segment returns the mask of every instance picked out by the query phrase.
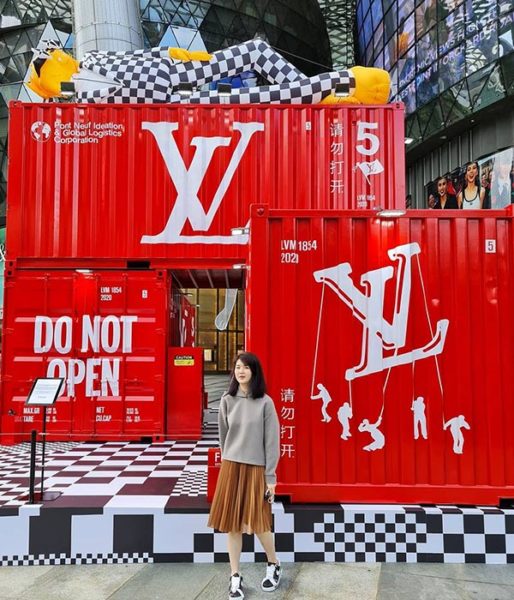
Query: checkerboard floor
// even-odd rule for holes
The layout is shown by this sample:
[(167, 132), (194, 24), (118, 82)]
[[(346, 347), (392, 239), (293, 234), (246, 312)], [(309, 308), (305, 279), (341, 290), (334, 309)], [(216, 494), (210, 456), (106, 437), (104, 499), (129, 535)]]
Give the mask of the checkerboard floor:
[[(158, 443), (109, 442), (105, 443), (46, 443), (45, 462), (44, 491), (60, 492), (61, 496), (52, 502), (52, 506), (62, 506), (115, 507), (128, 506), (173, 508), (174, 502), (189, 498), (206, 500), (207, 484), (207, 450), (218, 445), (217, 424), (212, 422), (205, 424), (202, 437), (199, 441), (169, 441)], [(25, 504), (29, 488), (30, 444), (24, 443), (13, 446), (0, 446), (0, 507), (15, 507)], [(36, 491), (40, 490), (40, 447), (38, 447), (36, 475)]]

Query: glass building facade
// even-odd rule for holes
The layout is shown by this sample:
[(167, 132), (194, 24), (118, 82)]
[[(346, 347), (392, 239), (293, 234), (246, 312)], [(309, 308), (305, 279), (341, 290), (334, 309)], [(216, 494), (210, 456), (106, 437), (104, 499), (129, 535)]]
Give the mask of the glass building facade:
[(514, 94), (514, 4), (509, 0), (358, 0), (357, 7), (358, 52), (362, 63), (384, 68), (391, 73), (393, 92), (392, 99), (402, 101), (406, 108), (406, 135), (413, 140), (413, 145), (419, 144), (456, 122)]

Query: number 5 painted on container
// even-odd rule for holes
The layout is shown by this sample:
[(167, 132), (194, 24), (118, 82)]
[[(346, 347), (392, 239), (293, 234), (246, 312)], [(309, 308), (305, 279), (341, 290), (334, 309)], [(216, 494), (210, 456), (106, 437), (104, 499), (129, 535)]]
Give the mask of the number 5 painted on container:
[(485, 253), (496, 253), (496, 240), (494, 239), (486, 239), (485, 242)]

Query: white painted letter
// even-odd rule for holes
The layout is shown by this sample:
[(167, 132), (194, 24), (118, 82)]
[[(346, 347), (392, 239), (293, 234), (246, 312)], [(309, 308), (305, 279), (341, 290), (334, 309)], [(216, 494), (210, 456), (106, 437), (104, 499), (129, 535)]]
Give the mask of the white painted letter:
[[(119, 347), (120, 343), (120, 327), (118, 317), (110, 315), (103, 320), (101, 330), (101, 340), (102, 348), (108, 353), (113, 353), (117, 351)], [(112, 341), (113, 342), (109, 343), (109, 328), (112, 324)]]
[(81, 351), (85, 353), (88, 349), (88, 341), (93, 352), (98, 352), (99, 350), (100, 316), (94, 316), (92, 324), (90, 315), (84, 315), (82, 325), (82, 336)]
[[(41, 353), (48, 352), (52, 346), (53, 336), (53, 327), (52, 320), (47, 316), (35, 316), (34, 337), (34, 353)], [(45, 327), (44, 329), (45, 333), (45, 340), (43, 344), (42, 343), (43, 324)]]

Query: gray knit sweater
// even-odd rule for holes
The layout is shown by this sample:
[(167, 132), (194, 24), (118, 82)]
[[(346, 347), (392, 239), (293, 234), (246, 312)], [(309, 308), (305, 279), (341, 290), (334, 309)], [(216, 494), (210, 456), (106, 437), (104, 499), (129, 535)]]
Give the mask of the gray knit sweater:
[(265, 473), (266, 483), (272, 484), (276, 483), (276, 476), (275, 472), (279, 457), (279, 423), (273, 400), (267, 395), (258, 399), (246, 396), (240, 389), (235, 397), (225, 394), (221, 398), (218, 421), (219, 425), (220, 445), (223, 458), (227, 460), (242, 463), (265, 466)]

